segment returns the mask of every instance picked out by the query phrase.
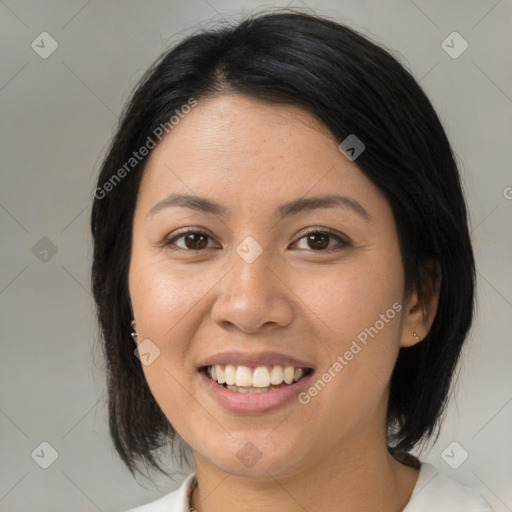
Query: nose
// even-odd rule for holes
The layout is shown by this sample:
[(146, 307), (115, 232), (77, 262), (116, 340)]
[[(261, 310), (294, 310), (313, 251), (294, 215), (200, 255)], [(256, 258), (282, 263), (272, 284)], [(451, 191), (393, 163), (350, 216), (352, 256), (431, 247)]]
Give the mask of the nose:
[(276, 267), (272, 267), (271, 261), (264, 252), (251, 263), (245, 261), (237, 252), (233, 252), (231, 269), (218, 285), (216, 299), (211, 312), (212, 319), (223, 328), (231, 328), (236, 327), (246, 333), (255, 333), (262, 329), (269, 329), (283, 327), (289, 324), (293, 317), (292, 293), (284, 278)]

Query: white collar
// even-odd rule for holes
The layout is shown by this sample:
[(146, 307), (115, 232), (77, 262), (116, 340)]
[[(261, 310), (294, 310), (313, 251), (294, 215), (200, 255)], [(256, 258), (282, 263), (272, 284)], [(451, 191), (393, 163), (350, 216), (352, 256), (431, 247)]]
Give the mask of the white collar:
[[(402, 512), (441, 512), (447, 510), (451, 512), (493, 512), (491, 507), (479, 492), (475, 489), (462, 484), (441, 474), (432, 464), (422, 463), (418, 477), (409, 502)], [(187, 512), (192, 509), (190, 503), (190, 494), (196, 483), (196, 473), (189, 474), (178, 489), (151, 503), (132, 509), (126, 512)]]

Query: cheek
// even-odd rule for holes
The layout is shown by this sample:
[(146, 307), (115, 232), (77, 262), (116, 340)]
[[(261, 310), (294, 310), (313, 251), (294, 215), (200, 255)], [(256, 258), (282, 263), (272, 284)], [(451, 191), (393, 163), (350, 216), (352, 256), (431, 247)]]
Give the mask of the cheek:
[(160, 259), (136, 257), (132, 260), (130, 275), (130, 293), (139, 332), (144, 336), (153, 339), (164, 348), (169, 339), (173, 339), (172, 334), (173, 330), (179, 331), (194, 314), (194, 310), (211, 286), (203, 279), (197, 275), (193, 276), (188, 272), (182, 272), (174, 267), (171, 269), (168, 263)]
[(311, 320), (320, 326), (328, 339), (332, 349), (336, 349), (353, 339), (357, 334), (373, 325), (389, 310), (386, 320), (391, 319), (386, 325), (397, 324), (397, 305), (393, 310), (393, 304), (400, 304), (403, 290), (402, 267), (394, 256), (387, 257), (379, 255), (375, 256), (368, 254), (363, 257), (334, 266), (327, 267), (310, 275), (304, 274), (289, 276), (294, 282), (293, 290), (312, 314)]
[[(354, 410), (362, 415), (371, 410), (381, 399), (392, 372), (398, 352), (401, 320), (403, 282), (401, 262), (398, 253), (390, 250), (387, 257), (382, 253), (373, 256), (369, 251), (365, 256), (336, 268), (330, 267), (323, 275), (317, 274), (314, 280), (300, 280), (302, 288), (296, 292), (304, 301), (312, 313), (311, 318), (319, 328), (318, 332), (321, 336), (321, 345), (326, 357), (322, 361), (317, 378), (329, 383), (323, 392), (318, 393), (317, 407), (326, 407), (328, 416), (338, 417), (344, 414), (338, 411)], [(305, 281), (314, 282), (313, 286), (304, 287)], [(321, 390), (324, 385), (320, 384), (316, 387)], [(333, 402), (339, 406), (332, 409)]]
[[(140, 256), (134, 253), (130, 270), (130, 292), (140, 340), (150, 339), (160, 350), (157, 358), (150, 365), (143, 365), (143, 371), (149, 387), (155, 399), (175, 429), (186, 433), (190, 428), (190, 422), (201, 422), (202, 408), (190, 406), (195, 396), (195, 388), (189, 383), (193, 377), (191, 370), (193, 363), (190, 354), (191, 343), (200, 321), (201, 300), (211, 287), (205, 280), (176, 270), (175, 265), (171, 271), (168, 263), (159, 258)], [(180, 413), (185, 410), (189, 410), (188, 416)]]

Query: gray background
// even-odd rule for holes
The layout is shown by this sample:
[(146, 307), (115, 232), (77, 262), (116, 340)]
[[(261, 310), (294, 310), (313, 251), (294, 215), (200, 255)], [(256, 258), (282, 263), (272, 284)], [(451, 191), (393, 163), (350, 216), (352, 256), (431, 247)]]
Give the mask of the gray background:
[[(202, 0), (180, 1), (28, 1), (0, 0), (2, 67), (0, 76), (1, 162), (0, 226), (2, 231), (0, 290), (1, 325), (0, 428), (0, 510), (5, 511), (119, 511), (150, 501), (180, 484), (157, 477), (137, 483), (119, 461), (108, 439), (102, 366), (89, 283), (91, 248), (88, 219), (95, 177), (124, 101), (143, 71), (163, 49), (188, 34), (225, 18), (238, 19), (241, 12), (253, 12), (272, 6), (258, 1)], [(511, 239), (512, 177), (510, 170), (510, 137), (512, 132), (511, 1), (343, 0), (310, 2), (318, 13), (333, 16), (385, 45), (420, 81), (443, 121), (459, 161), (470, 207), (472, 236), (478, 264), (478, 315), (460, 369), (457, 400), (452, 401), (438, 443), (421, 455), (447, 475), (480, 489), (497, 511), (512, 510), (512, 451), (511, 447), (512, 391), (510, 334), (512, 309)], [(56, 51), (44, 60), (30, 45), (45, 30), (59, 43)], [(458, 58), (453, 58), (441, 47), (444, 40), (456, 30), (470, 45)], [(46, 470), (34, 461), (49, 462), (50, 450), (38, 446), (45, 440), (58, 452), (58, 459)], [(277, 3), (271, 5), (308, 8), (305, 2)], [(456, 470), (449, 467), (463, 459), (464, 449), (470, 455)], [(460, 41), (448, 44), (461, 49)]]

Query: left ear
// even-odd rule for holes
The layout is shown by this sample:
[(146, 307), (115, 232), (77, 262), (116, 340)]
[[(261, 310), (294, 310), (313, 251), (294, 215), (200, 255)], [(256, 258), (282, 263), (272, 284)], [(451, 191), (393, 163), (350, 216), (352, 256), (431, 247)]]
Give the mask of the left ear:
[(416, 289), (411, 293), (406, 305), (403, 317), (403, 326), (400, 347), (410, 347), (421, 341), (428, 333), (431, 327), (437, 312), (441, 283), (441, 271), (439, 263), (433, 260), (430, 260), (421, 267), (421, 291)]

